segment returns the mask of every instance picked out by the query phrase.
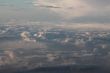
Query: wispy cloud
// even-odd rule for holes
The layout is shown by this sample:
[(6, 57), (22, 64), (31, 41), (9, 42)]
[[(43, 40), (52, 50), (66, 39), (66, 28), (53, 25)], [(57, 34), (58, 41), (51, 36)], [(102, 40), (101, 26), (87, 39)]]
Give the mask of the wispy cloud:
[[(58, 28), (66, 29), (70, 29), (74, 30), (72, 29), (79, 30), (96, 30), (100, 31), (105, 30), (110, 30), (110, 25), (108, 24), (96, 24), (98, 23), (94, 24), (96, 23), (92, 24), (93, 23), (89, 24), (85, 24), (81, 23), (81, 24), (76, 23), (72, 23), (70, 24), (67, 23), (63, 24), (61, 25), (63, 26), (59, 25)], [(68, 25), (67, 26), (67, 24), (68, 24)]]
[[(78, 23), (82, 24), (82, 25), (87, 23), (90, 24), (94, 24), (95, 26), (95, 22), (97, 24), (109, 24), (110, 22), (110, 0), (25, 0), (21, 0), (17, 2), (15, 1), (10, 3), (7, 1), (4, 3), (0, 3), (0, 22), (4, 24), (26, 24), (27, 22), (31, 22), (36, 21), (41, 22), (56, 23), (54, 24), (64, 23), (66, 22), (67, 24), (74, 23)], [(23, 5), (19, 7), (20, 6), (16, 6), (17, 4), (20, 5), (22, 2), (23, 4)], [(12, 5), (12, 6), (8, 6), (8, 5)], [(41, 25), (45, 26), (44, 24)], [(14, 7), (13, 4), (15, 5)], [(8, 3), (10, 4), (7, 4)]]
[(93, 14), (96, 15), (101, 15), (99, 16), (107, 15), (105, 14), (106, 12), (109, 16), (110, 10), (110, 4), (109, 6), (110, 1), (108, 0), (103, 0), (105, 1), (101, 0), (53, 0), (55, 1), (51, 0), (34, 0), (33, 5), (36, 6), (46, 8), (50, 10), (50, 11), (54, 11), (54, 12), (59, 14), (64, 18), (69, 18), (70, 19), (71, 18), (80, 17)]
[(68, 17), (73, 17), (82, 16), (86, 14), (87, 12), (91, 10), (91, 8), (88, 4), (81, 0), (58, 0), (54, 1), (48, 0), (35, 0), (33, 3), (34, 6), (41, 6), (42, 8), (42, 6), (46, 8), (48, 8), (53, 11), (60, 14), (61, 15), (67, 18)]

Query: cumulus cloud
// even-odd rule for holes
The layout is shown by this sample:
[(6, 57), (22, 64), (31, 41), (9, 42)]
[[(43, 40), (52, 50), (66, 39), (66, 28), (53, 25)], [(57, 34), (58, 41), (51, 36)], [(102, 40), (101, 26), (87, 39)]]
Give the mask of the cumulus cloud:
[(23, 32), (20, 34), (23, 40), (28, 41), (30, 41), (29, 35), (30, 36), (29, 32), (23, 31), (25, 32)]
[(15, 60), (16, 57), (13, 51), (9, 50), (7, 50), (3, 52), (9, 57), (7, 58), (10, 58), (11, 60)]
[(20, 34), (23, 40), (29, 42), (36, 42), (36, 40), (30, 38), (30, 36), (31, 36), (29, 32), (25, 31)]
[(50, 61), (50, 62), (55, 60), (55, 56), (52, 54), (47, 54), (48, 61)]

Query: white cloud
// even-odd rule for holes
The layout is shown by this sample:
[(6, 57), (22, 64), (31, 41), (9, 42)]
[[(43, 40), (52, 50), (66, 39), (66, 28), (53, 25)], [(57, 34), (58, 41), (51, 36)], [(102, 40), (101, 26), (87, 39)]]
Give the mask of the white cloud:
[(33, 39), (33, 40), (29, 37), (31, 36), (29, 32), (25, 31), (20, 34), (23, 40), (29, 42), (35, 42), (37, 41)]
[(75, 17), (82, 16), (86, 14), (90, 11), (91, 11), (91, 9), (90, 5), (89, 5), (85, 2), (81, 0), (54, 0), (56, 1), (50, 0), (35, 0), (33, 3), (34, 6), (38, 6), (48, 8), (48, 9), (53, 11), (59, 14), (65, 18), (70, 18)]
[(102, 1), (104, 0), (97, 0), (99, 1), (93, 0), (34, 0), (33, 5), (37, 7), (44, 8), (42, 9), (47, 9), (56, 13), (61, 16), (61, 17), (65, 19), (69, 19), (78, 17), (87, 16), (89, 15), (91, 17), (92, 15), (96, 16), (97, 19), (97, 16), (106, 16), (110, 15), (110, 7), (109, 3), (110, 1), (108, 0)]

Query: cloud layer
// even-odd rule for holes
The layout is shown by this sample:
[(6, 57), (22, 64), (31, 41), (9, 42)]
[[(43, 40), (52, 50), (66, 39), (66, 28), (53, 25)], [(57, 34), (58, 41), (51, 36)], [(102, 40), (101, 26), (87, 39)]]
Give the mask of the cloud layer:
[[(62, 23), (67, 24), (67, 25), (72, 23), (74, 27), (77, 24), (86, 25), (84, 24), (89, 24), (94, 26), (98, 26), (96, 24), (100, 25), (101, 24), (105, 24), (109, 25), (110, 23), (110, 0), (20, 0), (19, 2), (13, 1), (14, 2), (9, 1), (11, 2), (6, 1), (5, 3), (8, 3), (8, 4), (4, 4), (4, 3), (0, 2), (0, 22), (4, 24), (25, 24), (25, 25), (29, 22), (43, 22), (44, 24), (39, 24), (45, 26), (44, 23), (45, 24), (50, 23), (54, 28), (54, 25), (58, 25), (56, 24), (62, 25)], [(10, 5), (11, 4), (15, 5), (14, 6)], [(21, 4), (23, 5), (19, 6), (17, 6)], [(32, 24), (33, 23), (29, 24), (32, 25)]]
[(54, 11), (56, 13), (60, 15), (64, 18), (70, 18), (68, 19), (72, 18), (81, 17), (89, 16), (89, 19), (92, 15), (96, 16), (100, 16), (98, 17), (102, 16), (106, 16), (110, 14), (110, 4), (109, 6), (110, 2), (109, 0), (53, 0), (55, 1), (51, 0), (35, 0), (33, 3), (34, 6), (37, 6), (42, 8), (46, 8), (50, 10), (50, 11)]
[(32, 3), (36, 6), (41, 6), (42, 8), (42, 6), (46, 8), (50, 8), (48, 9), (51, 10), (65, 17), (71, 17), (82, 16), (89, 12), (91, 9), (91, 8), (88, 4), (81, 0), (57, 0), (53, 1), (49, 0), (36, 0), (36, 1)]

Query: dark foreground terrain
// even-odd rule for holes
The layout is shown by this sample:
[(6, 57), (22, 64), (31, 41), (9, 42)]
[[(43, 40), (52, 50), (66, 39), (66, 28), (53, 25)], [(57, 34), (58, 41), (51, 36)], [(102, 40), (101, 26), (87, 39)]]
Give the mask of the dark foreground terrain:
[(100, 67), (95, 65), (77, 65), (71, 66), (73, 65), (70, 65), (66, 66), (62, 66), (48, 67), (43, 67), (39, 68), (41, 67), (35, 69), (29, 70), (17, 70), (19, 69), (15, 70), (10, 70), (12, 69), (8, 70), (9, 69), (5, 70), (1, 70), (0, 73), (110, 73), (110, 72), (109, 68), (108, 71), (106, 67), (106, 70), (104, 67)]

